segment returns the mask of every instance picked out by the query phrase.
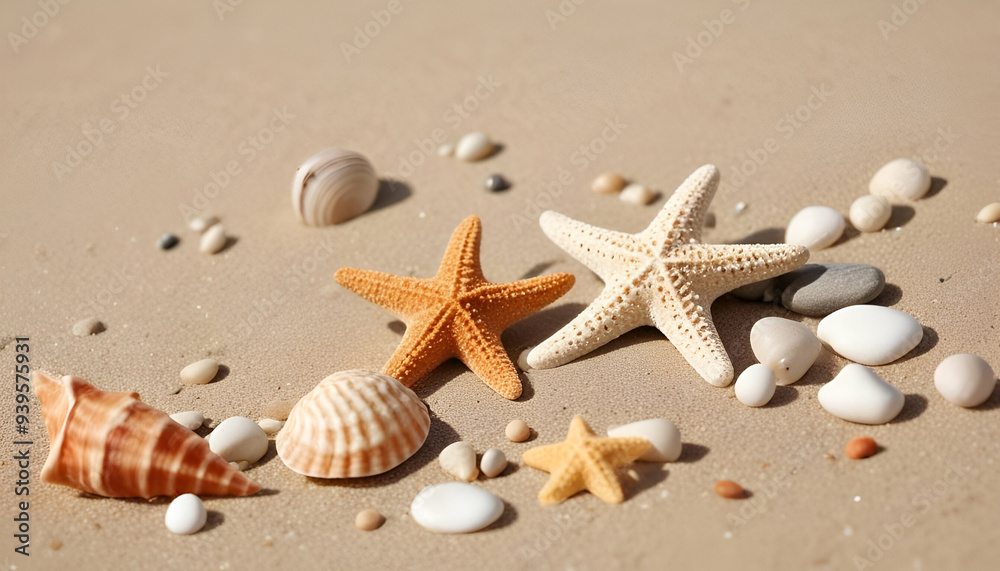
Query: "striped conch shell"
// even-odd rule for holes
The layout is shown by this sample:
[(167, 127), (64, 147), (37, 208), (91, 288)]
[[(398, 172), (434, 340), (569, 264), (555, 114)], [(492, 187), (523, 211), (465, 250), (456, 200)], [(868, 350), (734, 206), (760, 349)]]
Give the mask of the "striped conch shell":
[(331, 375), (298, 401), (276, 439), (277, 454), (289, 468), (303, 475), (321, 478), (363, 477), (383, 473), (397, 466), (414, 454), (423, 444), (429, 432), (430, 420), (427, 408), (412, 391), (393, 378), (383, 374), (360, 370), (348, 370)]
[(140, 401), (136, 393), (108, 392), (97, 389), (80, 378), (69, 376), (56, 379), (35, 370), (31, 382), (40, 401), (50, 443), (50, 451), (41, 473), (42, 480), (49, 483), (71, 486), (89, 493), (109, 497), (135, 497), (176, 496), (186, 493), (201, 495), (244, 496), (256, 493), (262, 488), (209, 449), (208, 442), (159, 411)]
[(311, 226), (326, 226), (346, 221), (367, 211), (376, 201), (379, 183), (371, 163), (362, 155), (353, 151), (331, 148), (319, 152), (305, 161), (296, 172), (292, 186), (292, 201), (294, 210), (302, 222)]

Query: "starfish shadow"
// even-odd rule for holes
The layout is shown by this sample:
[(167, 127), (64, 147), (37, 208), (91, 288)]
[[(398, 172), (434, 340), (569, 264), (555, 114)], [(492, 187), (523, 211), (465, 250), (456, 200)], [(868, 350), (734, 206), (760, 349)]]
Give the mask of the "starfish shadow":
[(756, 231), (740, 239), (730, 242), (732, 244), (782, 244), (784, 241), (785, 228), (771, 227)]
[(551, 261), (541, 262), (536, 264), (519, 277), (518, 280), (524, 280), (533, 278), (542, 275), (545, 271), (556, 263), (556, 259)]
[(642, 492), (656, 486), (668, 478), (669, 472), (663, 463), (635, 462), (627, 468), (635, 471), (638, 476), (637, 480), (625, 475), (619, 475), (619, 480), (621, 481), (626, 500), (636, 497)]
[(568, 323), (588, 307), (579, 303), (567, 303), (548, 307), (510, 326), (502, 335), (507, 337), (509, 341), (505, 346), (514, 348), (517, 355), (526, 348), (537, 345)]
[(411, 457), (398, 466), (382, 474), (367, 477), (330, 479), (307, 477), (308, 482), (321, 486), (325, 486), (360, 489), (382, 487), (398, 482), (414, 473), (429, 463), (435, 461), (446, 446), (461, 439), (455, 430), (448, 424), (440, 419), (434, 412), (430, 411), (431, 423), (429, 433), (422, 447)]

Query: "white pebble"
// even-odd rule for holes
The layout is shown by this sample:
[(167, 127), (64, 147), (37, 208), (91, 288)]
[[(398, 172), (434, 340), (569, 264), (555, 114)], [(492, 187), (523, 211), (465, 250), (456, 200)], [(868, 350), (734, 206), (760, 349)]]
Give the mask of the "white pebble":
[(738, 214), (741, 214), (747, 207), (747, 203), (740, 201), (742, 202), (738, 202), (734, 207), (734, 211)]
[(636, 436), (645, 438), (650, 441), (651, 447), (637, 460), (651, 462), (674, 462), (680, 457), (682, 450), (682, 445), (680, 433), (676, 426), (669, 420), (662, 418), (655, 418), (635, 422), (620, 426), (609, 428), (607, 434), (611, 437), (619, 437)]
[(931, 183), (931, 178), (926, 167), (916, 160), (905, 158), (898, 158), (882, 166), (875, 174), (869, 184), (869, 189), (872, 194), (889, 198), (895, 197), (911, 200), (916, 200), (924, 196), (929, 190)]
[(82, 337), (96, 334), (105, 331), (106, 327), (102, 322), (95, 318), (86, 318), (75, 323), (72, 328), (72, 331), (74, 335)]
[(486, 134), (482, 132), (473, 132), (463, 136), (458, 142), (455, 149), (455, 156), (460, 159), (468, 161), (475, 161), (486, 157), (493, 153), (495, 147)]
[(227, 239), (224, 228), (219, 222), (209, 228), (202, 236), (200, 242), (200, 252), (208, 254), (214, 254), (222, 250), (226, 243)]
[(868, 233), (880, 231), (890, 219), (893, 207), (885, 197), (869, 194), (860, 197), (853, 202), (849, 211), (849, 218), (853, 226), (860, 231)]
[(456, 148), (454, 143), (446, 143), (439, 146), (437, 150), (437, 154), (442, 157), (449, 157), (454, 156)]
[(499, 475), (506, 467), (508, 462), (505, 455), (502, 450), (495, 448), (491, 448), (485, 451), (480, 462), (480, 468), (482, 472), (486, 477), (493, 478)]
[(218, 223), (220, 221), (218, 217), (211, 215), (194, 218), (189, 223), (189, 228), (197, 233), (201, 233)]
[(741, 373), (737, 379), (734, 388), (737, 399), (746, 406), (757, 407), (767, 404), (773, 396), (776, 386), (774, 373), (768, 365), (758, 363), (750, 366)]
[(801, 323), (777, 317), (768, 317), (758, 320), (753, 326), (750, 333), (750, 343), (753, 352), (759, 362), (771, 368), (777, 384), (783, 386), (792, 384), (801, 378), (814, 363), (822, 349), (821, 342), (809, 328)]
[(994, 202), (983, 207), (978, 213), (976, 218), (978, 222), (987, 223), (992, 223), (1000, 221), (1000, 202)]
[(935, 387), (945, 399), (959, 406), (966, 407), (975, 407), (980, 405), (990, 398), (996, 385), (996, 375), (988, 363), (977, 355), (969, 354), (955, 354), (946, 358), (937, 366), (934, 376)]
[(199, 497), (188, 492), (173, 499), (166, 510), (165, 519), (165, 524), (168, 530), (176, 534), (186, 535), (195, 533), (203, 528), (207, 520), (207, 512)]
[(923, 330), (920, 324), (911, 316), (901, 311), (886, 307), (871, 305), (855, 305), (838, 310), (821, 320), (817, 328), (817, 336), (833, 350), (847, 359), (870, 366), (887, 364), (900, 358), (917, 346), (922, 338)]
[(170, 415), (170, 418), (179, 424), (193, 431), (201, 427), (204, 423), (205, 419), (202, 413), (195, 411), (187, 411), (185, 412), (181, 412)]
[(517, 365), (521, 371), (527, 371), (531, 369), (531, 367), (527, 360), (528, 355), (533, 347), (533, 346), (527, 348), (520, 353), (517, 360)]
[(624, 202), (639, 205), (647, 205), (655, 200), (657, 193), (645, 186), (638, 183), (633, 183), (626, 186), (619, 194), (619, 199)]
[(187, 385), (200, 385), (209, 383), (217, 374), (219, 367), (219, 363), (214, 359), (210, 358), (206, 358), (190, 364), (184, 367), (180, 372), (180, 380)]
[(479, 470), (476, 465), (476, 454), (474, 449), (466, 442), (460, 441), (452, 444), (444, 448), (439, 456), (439, 464), (444, 471), (454, 476), (463, 481), (470, 482), (477, 478)]
[(249, 419), (237, 416), (226, 419), (217, 426), (211, 434), (209, 441), (210, 449), (228, 462), (236, 462), (245, 461), (250, 465), (261, 459), (268, 450), (268, 436), (258, 424)]
[(278, 432), (284, 425), (284, 421), (277, 420), (275, 419), (265, 418), (258, 421), (258, 424), (265, 433), (270, 436)]
[(500, 517), (504, 510), (504, 503), (490, 492), (469, 484), (457, 482), (448, 482), (423, 488), (413, 501), (410, 508), (410, 513), (416, 522), (426, 529), (440, 533), (464, 533), (476, 531), (490, 525)]
[(843, 215), (834, 209), (826, 206), (809, 206), (796, 213), (788, 224), (785, 235), (785, 243), (805, 246), (811, 251), (821, 250), (834, 244), (841, 237), (846, 225)]
[(903, 393), (877, 375), (869, 368), (856, 364), (847, 364), (835, 378), (819, 389), (817, 398), (821, 406), (830, 413), (839, 418), (856, 423), (869, 424), (884, 424), (895, 418), (903, 408), (905, 401)]

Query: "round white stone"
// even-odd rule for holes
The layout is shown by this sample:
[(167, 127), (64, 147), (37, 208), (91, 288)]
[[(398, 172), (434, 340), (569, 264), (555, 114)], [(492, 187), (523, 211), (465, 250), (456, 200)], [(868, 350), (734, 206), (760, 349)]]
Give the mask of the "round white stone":
[(988, 400), (992, 394), (996, 385), (996, 375), (988, 363), (977, 355), (969, 354), (955, 354), (944, 359), (935, 370), (934, 379), (936, 389), (946, 400), (963, 407), (976, 407)]
[(657, 193), (645, 186), (637, 183), (632, 183), (623, 188), (619, 194), (619, 199), (624, 202), (639, 205), (647, 205), (655, 200)]
[(669, 420), (662, 418), (654, 418), (607, 429), (609, 437), (627, 437), (634, 436), (646, 438), (651, 444), (650, 448), (637, 460), (652, 462), (674, 462), (680, 457), (682, 450), (682, 445), (680, 433), (676, 426)]
[(821, 406), (830, 413), (839, 418), (857, 423), (868, 424), (884, 424), (895, 418), (903, 408), (905, 401), (903, 393), (877, 375), (870, 369), (858, 364), (847, 364), (835, 378), (819, 389), (817, 398)]
[(452, 444), (444, 448), (439, 456), (439, 463), (442, 469), (449, 474), (463, 481), (470, 482), (476, 479), (479, 471), (476, 460), (476, 451), (466, 442), (460, 441)]
[(887, 364), (900, 358), (918, 345), (922, 338), (923, 330), (920, 324), (911, 316), (901, 311), (886, 307), (870, 305), (854, 305), (835, 311), (819, 322), (816, 335), (833, 350), (847, 359), (870, 366)]
[(215, 359), (207, 358), (187, 365), (181, 370), (179, 375), (182, 382), (187, 385), (196, 385), (205, 384), (211, 381), (217, 374), (219, 368), (219, 364)]
[(737, 379), (734, 388), (737, 399), (742, 403), (751, 407), (758, 407), (767, 404), (773, 396), (776, 387), (775, 376), (771, 368), (767, 365), (759, 363), (750, 366), (741, 373)]
[(759, 362), (770, 367), (774, 375), (775, 381), (778, 385), (789, 385), (799, 380), (814, 363), (822, 349), (821, 342), (809, 328), (801, 323), (777, 317), (769, 317), (758, 320), (753, 326), (750, 333), (750, 343), (754, 354)]
[(192, 431), (196, 430), (204, 424), (205, 419), (201, 412), (194, 411), (188, 411), (184, 412), (181, 412), (170, 415), (171, 419)]
[(983, 207), (977, 214), (976, 222), (988, 223), (992, 223), (1000, 221), (1000, 202), (994, 202)]
[(252, 464), (261, 459), (268, 450), (268, 437), (264, 430), (255, 422), (247, 418), (241, 417), (231, 417), (220, 423), (211, 434), (208, 441), (210, 449), (228, 462), (239, 462), (243, 461)]
[(214, 254), (222, 250), (226, 243), (227, 239), (223, 225), (220, 223), (216, 223), (204, 232), (200, 240), (199, 248), (202, 253), (210, 254)]
[(508, 463), (505, 455), (502, 450), (495, 448), (489, 448), (483, 455), (480, 461), (480, 469), (485, 476), (492, 478), (502, 473)]
[(504, 503), (490, 492), (469, 484), (457, 482), (449, 482), (425, 487), (412, 502), (410, 512), (416, 522), (427, 530), (442, 533), (464, 533), (476, 531), (490, 525), (500, 517), (504, 510)]
[(190, 229), (198, 233), (201, 233), (218, 223), (219, 221), (218, 217), (211, 215), (193, 218), (189, 223)]
[(454, 153), (457, 158), (468, 161), (475, 161), (489, 156), (494, 151), (494, 146), (487, 135), (482, 132), (473, 132), (463, 136), (456, 145)]
[(878, 170), (870, 181), (869, 189), (872, 194), (889, 198), (895, 197), (911, 200), (916, 200), (924, 196), (929, 190), (931, 183), (931, 178), (926, 167), (916, 160), (905, 158), (898, 158), (887, 163)]
[(455, 145), (451, 143), (446, 143), (439, 146), (437, 150), (437, 154), (442, 157), (452, 157), (455, 153)]
[(853, 202), (849, 211), (849, 219), (853, 226), (860, 231), (868, 233), (880, 231), (890, 219), (893, 207), (885, 197), (869, 194), (860, 197)]
[(517, 360), (517, 364), (518, 368), (522, 371), (527, 371), (532, 368), (528, 362), (528, 356), (530, 352), (533, 347), (528, 347), (520, 353)]
[(843, 215), (835, 209), (825, 206), (809, 206), (796, 213), (788, 224), (785, 235), (785, 243), (801, 245), (812, 251), (821, 250), (834, 244), (841, 236), (846, 226)]
[(193, 494), (188, 493), (176, 497), (168, 506), (165, 516), (165, 524), (168, 530), (176, 534), (192, 534), (202, 529), (207, 521), (207, 512), (200, 498)]
[(278, 432), (284, 425), (284, 421), (277, 420), (275, 419), (265, 418), (258, 421), (258, 424), (267, 435), (270, 436)]

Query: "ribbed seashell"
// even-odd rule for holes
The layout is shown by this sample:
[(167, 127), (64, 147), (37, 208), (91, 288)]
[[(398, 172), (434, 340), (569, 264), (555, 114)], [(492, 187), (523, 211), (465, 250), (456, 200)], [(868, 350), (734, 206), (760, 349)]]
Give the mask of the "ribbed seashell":
[(97, 389), (79, 377), (66, 376), (57, 380), (35, 370), (32, 381), (40, 402), (50, 442), (50, 451), (41, 473), (42, 481), (69, 486), (94, 494), (109, 497), (137, 497), (176, 496), (186, 493), (199, 495), (244, 496), (254, 494), (262, 488), (210, 450), (207, 442), (196, 434), (172, 420), (165, 414), (141, 402), (136, 393), (108, 392)]
[(429, 432), (430, 420), (427, 408), (412, 391), (390, 376), (361, 370), (347, 370), (330, 375), (296, 404), (276, 439), (277, 453), (284, 463), (295, 472), (308, 476), (324, 478), (364, 477), (383, 473), (397, 466), (414, 454), (423, 444)]
[(353, 151), (331, 148), (319, 152), (305, 161), (296, 172), (292, 187), (292, 204), (301, 222), (313, 226), (326, 226), (346, 221), (367, 211), (376, 200), (379, 183), (373, 167), (365, 157)]

